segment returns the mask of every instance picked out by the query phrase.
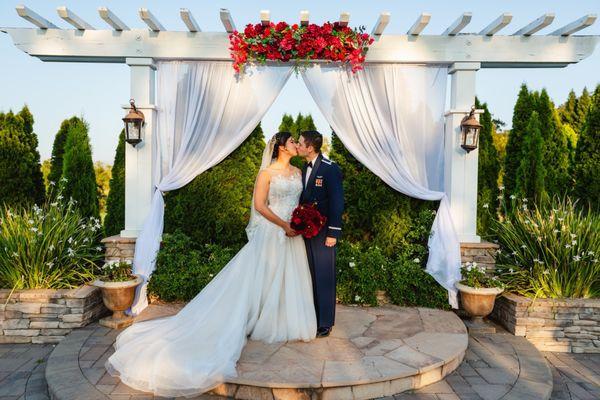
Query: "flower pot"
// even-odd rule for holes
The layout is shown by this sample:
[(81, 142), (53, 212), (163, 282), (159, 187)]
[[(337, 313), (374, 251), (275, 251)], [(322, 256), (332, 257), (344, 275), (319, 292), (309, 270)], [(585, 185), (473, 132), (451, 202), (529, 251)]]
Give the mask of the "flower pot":
[(474, 322), (482, 323), (484, 317), (488, 316), (493, 311), (496, 296), (503, 292), (504, 289), (498, 288), (474, 288), (457, 282), (455, 285), (460, 292), (461, 298), (461, 303), (464, 309)]
[(97, 280), (92, 284), (101, 289), (103, 302), (106, 307), (113, 312), (112, 316), (102, 318), (99, 322), (100, 325), (115, 329), (127, 327), (133, 323), (133, 318), (125, 314), (125, 311), (130, 308), (134, 300), (136, 287), (144, 281), (140, 276), (136, 275), (136, 279), (120, 282), (108, 282)]

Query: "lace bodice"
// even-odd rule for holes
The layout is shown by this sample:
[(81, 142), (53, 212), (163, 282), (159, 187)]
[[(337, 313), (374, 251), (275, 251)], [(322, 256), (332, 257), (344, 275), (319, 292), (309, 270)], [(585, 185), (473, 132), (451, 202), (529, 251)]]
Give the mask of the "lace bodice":
[(271, 177), (268, 199), (270, 209), (277, 215), (284, 220), (289, 221), (292, 213), (298, 204), (303, 187), (301, 177), (301, 173), (297, 172), (290, 176), (280, 175), (275, 175)]

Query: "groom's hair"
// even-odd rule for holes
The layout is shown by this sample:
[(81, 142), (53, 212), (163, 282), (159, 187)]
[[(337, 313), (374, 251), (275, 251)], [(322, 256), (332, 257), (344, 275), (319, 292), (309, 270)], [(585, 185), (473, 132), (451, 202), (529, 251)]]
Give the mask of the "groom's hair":
[(318, 131), (312, 130), (308, 130), (310, 131), (305, 131), (301, 132), (301, 136), (303, 137), (305, 142), (307, 146), (312, 146), (317, 153), (321, 151), (322, 143), (323, 145), (323, 137)]

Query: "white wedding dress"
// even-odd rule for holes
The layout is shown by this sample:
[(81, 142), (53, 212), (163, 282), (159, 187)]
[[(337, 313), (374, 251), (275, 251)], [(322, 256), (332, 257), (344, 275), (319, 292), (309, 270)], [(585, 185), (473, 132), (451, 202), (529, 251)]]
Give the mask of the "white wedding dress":
[[(119, 334), (114, 345), (116, 350), (105, 364), (107, 371), (130, 387), (162, 396), (191, 396), (211, 390), (230, 377), (236, 376), (236, 364), (249, 335), (252, 340), (260, 340), (268, 343), (295, 340), (309, 341), (315, 338), (316, 324), (311, 278), (302, 236), (288, 238), (281, 228), (259, 216), (253, 226), (249, 226), (249, 241), (209, 284), (176, 315), (134, 324)], [(301, 174), (272, 176), (268, 198), (270, 209), (281, 218), (289, 221), (292, 211), (297, 206), (302, 187)]]

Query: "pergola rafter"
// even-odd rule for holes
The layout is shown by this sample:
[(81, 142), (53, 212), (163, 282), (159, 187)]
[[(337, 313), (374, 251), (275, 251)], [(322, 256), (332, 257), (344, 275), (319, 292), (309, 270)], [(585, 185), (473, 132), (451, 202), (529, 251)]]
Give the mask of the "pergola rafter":
[[(476, 34), (463, 32), (474, 16), (470, 13), (464, 13), (440, 34), (422, 34), (432, 18), (430, 14), (423, 12), (405, 34), (383, 34), (390, 21), (390, 12), (381, 12), (371, 32), (375, 40), (366, 57), (366, 63), (402, 63), (447, 65), (451, 83), (450, 104), (445, 116), (445, 190), (449, 200), (456, 229), (462, 242), (477, 242), (481, 239), (476, 233), (478, 149), (466, 154), (460, 147), (460, 124), (464, 115), (470, 111), (476, 92), (476, 72), (482, 68), (539, 68), (562, 67), (579, 62), (592, 54), (599, 40), (600, 36), (573, 35), (594, 23), (597, 15), (589, 14), (546, 35), (537, 33), (554, 22), (554, 14), (547, 13), (509, 35), (498, 34), (512, 21), (511, 13), (504, 13)], [(146, 116), (145, 139), (139, 146), (126, 148), (126, 172), (125, 229), (121, 232), (122, 236), (136, 237), (149, 210), (154, 189), (150, 172), (152, 168), (152, 138), (154, 134), (156, 114), (155, 97), (155, 64), (157, 60), (230, 60), (228, 35), (237, 29), (229, 10), (221, 8), (219, 15), (225, 32), (203, 32), (188, 9), (180, 9), (180, 15), (187, 31), (174, 31), (166, 29), (150, 11), (143, 8), (139, 10), (139, 16), (148, 28), (130, 28), (107, 8), (98, 8), (99, 16), (113, 29), (97, 29), (63, 6), (58, 9), (59, 16), (76, 29), (61, 29), (25, 6), (17, 6), (17, 14), (32, 24), (35, 28), (0, 28), (11, 37), (17, 48), (43, 61), (66, 62), (93, 62), (126, 63), (131, 69), (131, 95)], [(309, 24), (309, 11), (300, 11), (299, 20), (301, 25)], [(270, 11), (264, 10), (260, 12), (260, 21), (266, 24), (271, 21)], [(342, 25), (349, 25), (350, 13), (341, 12), (338, 22)]]

